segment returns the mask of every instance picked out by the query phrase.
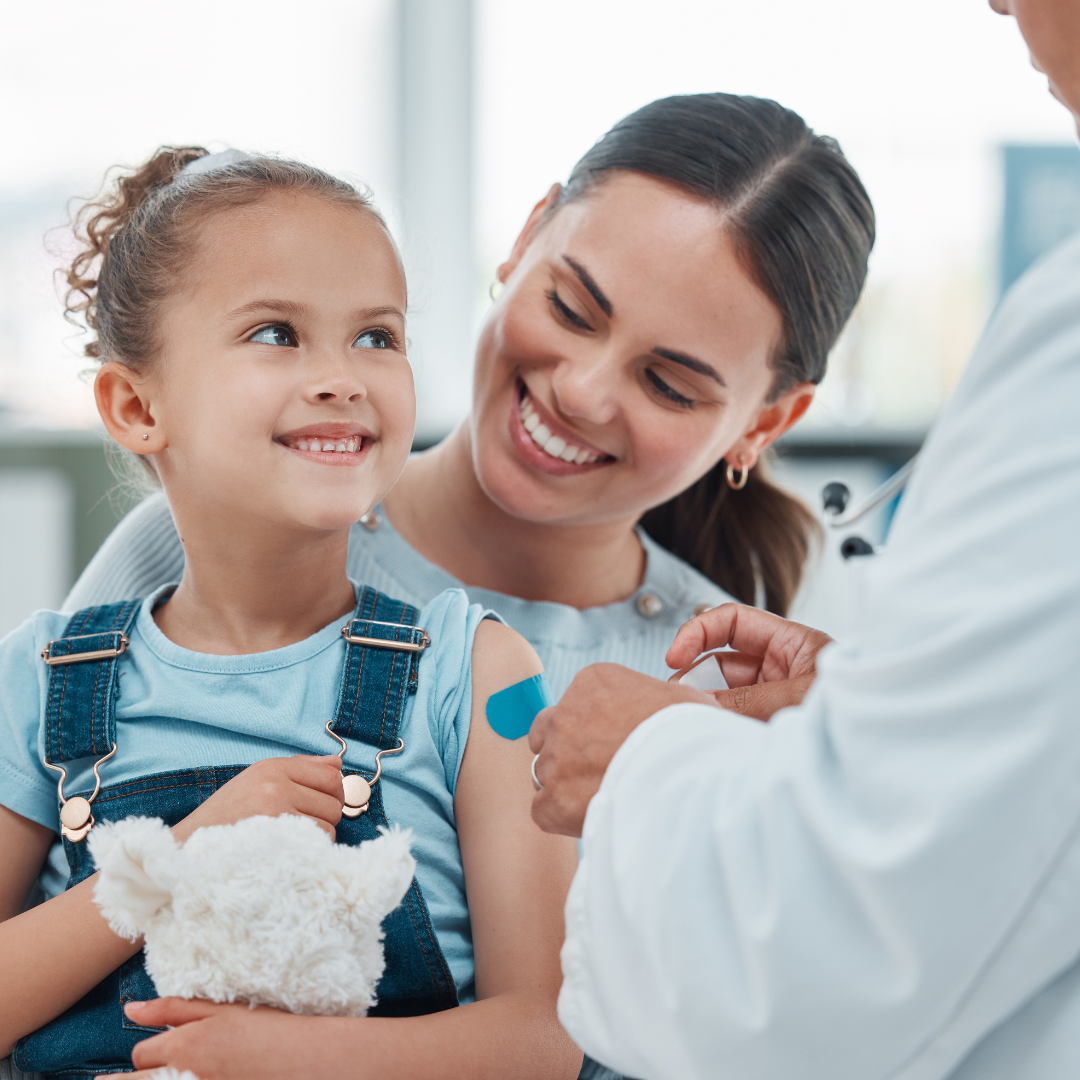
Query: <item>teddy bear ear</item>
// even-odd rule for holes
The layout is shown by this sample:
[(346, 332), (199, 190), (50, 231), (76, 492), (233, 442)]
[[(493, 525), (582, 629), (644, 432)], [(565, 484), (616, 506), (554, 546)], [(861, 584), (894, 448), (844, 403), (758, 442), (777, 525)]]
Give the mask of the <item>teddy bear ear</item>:
[(116, 822), (106, 822), (93, 827), (87, 839), (88, 848), (100, 874), (94, 892), (94, 899), (115, 933), (133, 942), (148, 929), (163, 908), (172, 903), (172, 887), (177, 879), (176, 862), (180, 852), (169, 829), (161, 819), (135, 817)]
[(388, 914), (399, 906), (410, 886), (415, 872), (416, 862), (411, 853), (412, 830), (394, 826), (388, 828), (379, 826), (380, 835), (376, 839), (363, 842), (361, 848), (368, 860), (366, 889), (373, 907)]

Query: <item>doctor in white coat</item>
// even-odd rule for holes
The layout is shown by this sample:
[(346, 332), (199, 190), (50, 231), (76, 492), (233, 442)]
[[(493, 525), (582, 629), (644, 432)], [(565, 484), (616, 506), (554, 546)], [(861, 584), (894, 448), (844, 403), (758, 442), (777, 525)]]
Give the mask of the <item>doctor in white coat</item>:
[[(584, 853), (568, 902), (560, 1018), (588, 1054), (627, 1075), (655, 1080), (729, 1077), (735, 1080), (1059, 1080), (1080, 1077), (1080, 244), (1078, 237), (1041, 260), (1004, 299), (927, 442), (883, 555), (872, 562), (863, 627), (840, 645), (790, 623), (734, 606), (716, 609), (685, 627), (668, 657), (675, 667), (730, 639), (742, 655), (743, 675), (728, 667), (729, 680), (754, 684), (720, 700), (759, 717), (810, 688), (801, 705), (778, 712), (768, 724), (716, 708), (708, 696), (607, 665), (585, 669), (556, 708), (541, 714), (531, 735), (539, 784), (533, 817), (551, 832), (583, 833)], [(1080, 115), (1080, 0), (991, 0), (995, 11), (1015, 16), (1052, 93)]]

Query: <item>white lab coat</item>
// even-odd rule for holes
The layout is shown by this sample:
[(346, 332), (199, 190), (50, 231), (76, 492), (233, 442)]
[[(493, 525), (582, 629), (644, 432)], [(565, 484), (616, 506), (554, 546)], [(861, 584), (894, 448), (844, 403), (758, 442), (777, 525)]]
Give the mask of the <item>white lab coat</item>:
[(617, 754), (586, 817), (583, 857), (569, 897), (559, 1017), (587, 1053), (627, 1075), (652, 1080), (721, 1077), (727, 1080), (1060, 1080), (1080, 1075), (1080, 248), (1077, 238), (1043, 260), (1005, 298), (927, 443), (884, 553), (868, 567), (865, 617), (859, 633), (821, 653), (817, 681), (802, 706), (779, 713), (767, 726), (699, 705), (674, 705), (641, 724)]

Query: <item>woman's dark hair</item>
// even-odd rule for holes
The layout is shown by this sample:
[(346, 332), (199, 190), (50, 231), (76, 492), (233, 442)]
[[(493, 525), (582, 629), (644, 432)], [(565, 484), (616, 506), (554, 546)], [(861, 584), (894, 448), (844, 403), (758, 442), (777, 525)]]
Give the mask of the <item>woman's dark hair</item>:
[[(770, 100), (717, 93), (670, 97), (655, 101), (621, 120), (577, 162), (556, 206), (582, 198), (614, 171), (632, 171), (667, 181), (721, 208), (743, 265), (783, 315), (783, 337), (772, 361), (775, 372), (771, 399), (802, 382), (818, 383), (824, 377), (829, 353), (852, 312), (862, 289), (875, 233), (874, 211), (863, 185), (833, 138), (816, 135), (797, 114)], [(768, 480), (764, 460), (755, 466), (743, 491), (732, 491), (726, 483), (723, 459), (688, 489), (642, 516), (642, 525), (654, 539), (741, 601), (753, 604), (760, 580), (768, 609), (784, 615), (795, 595), (818, 525), (808, 508)]]

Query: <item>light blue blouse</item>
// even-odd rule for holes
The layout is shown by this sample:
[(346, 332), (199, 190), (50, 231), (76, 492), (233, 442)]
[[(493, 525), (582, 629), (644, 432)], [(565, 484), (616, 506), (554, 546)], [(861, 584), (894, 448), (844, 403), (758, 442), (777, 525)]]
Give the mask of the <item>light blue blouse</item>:
[[(496, 611), (533, 645), (544, 664), (552, 694), (559, 698), (578, 671), (591, 663), (613, 662), (662, 679), (671, 674), (663, 658), (679, 627), (701, 606), (714, 606), (734, 599), (708, 579), (638, 530), (648, 560), (641, 588), (625, 601), (581, 610), (559, 603), (530, 601), (462, 583), (418, 553), (398, 534), (380, 506), (368, 518), (369, 527), (357, 524), (351, 531), (348, 564), (348, 576), (422, 608), (446, 588), (463, 588), (471, 602)], [(165, 496), (155, 493), (134, 509), (116, 528), (87, 567), (64, 604), (64, 611), (145, 595), (167, 581), (180, 580), (185, 559)]]

